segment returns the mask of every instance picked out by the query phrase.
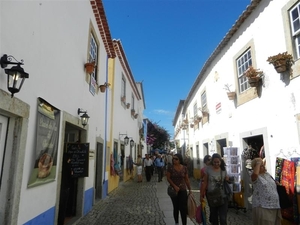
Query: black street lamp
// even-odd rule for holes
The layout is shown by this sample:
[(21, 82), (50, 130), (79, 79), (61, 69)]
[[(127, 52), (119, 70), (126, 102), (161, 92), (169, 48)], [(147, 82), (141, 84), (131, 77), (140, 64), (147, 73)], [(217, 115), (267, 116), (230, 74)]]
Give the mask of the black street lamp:
[[(26, 78), (29, 78), (29, 74), (25, 72), (21, 65), (24, 65), (22, 59), (21, 62), (17, 61), (13, 56), (8, 56), (5, 54), (0, 58), (0, 62), (1, 68), (6, 68), (8, 64), (9, 65), (17, 65), (15, 66), (14, 66), (9, 69), (4, 69), (4, 70), (7, 75), (7, 88), (11, 93), (11, 97), (13, 97), (15, 93), (17, 93), (20, 91), (23, 84)], [(16, 62), (12, 62), (13, 59)]]

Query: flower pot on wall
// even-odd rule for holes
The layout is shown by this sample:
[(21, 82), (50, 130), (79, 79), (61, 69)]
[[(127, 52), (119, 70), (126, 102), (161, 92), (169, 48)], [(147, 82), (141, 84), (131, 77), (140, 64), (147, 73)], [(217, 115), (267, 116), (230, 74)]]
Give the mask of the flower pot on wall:
[(106, 86), (104, 85), (100, 85), (99, 88), (102, 93), (105, 92), (106, 88)]
[(126, 106), (128, 110), (130, 106), (130, 103), (127, 103)]
[(261, 77), (249, 77), (248, 80), (249, 85), (252, 87), (258, 87), (260, 83)]
[(87, 73), (92, 74), (94, 72), (95, 66), (95, 62), (90, 62), (85, 64), (85, 69)]
[(268, 62), (273, 65), (277, 73), (282, 73), (290, 69), (293, 63), (294, 63), (293, 58), (293, 56), (287, 52), (283, 52), (273, 56), (268, 57), (267, 62)]
[(121, 102), (125, 103), (126, 99), (126, 97), (124, 96), (122, 97), (121, 98)]
[(135, 110), (133, 108), (131, 111), (131, 115), (134, 116), (135, 114)]
[(194, 124), (190, 124), (190, 128), (193, 128), (194, 126)]
[(229, 100), (234, 100), (236, 95), (236, 92), (227, 92), (227, 97), (228, 95)]
[(275, 62), (274, 63), (273, 65), (277, 73), (282, 73), (286, 71), (287, 69), (287, 61), (285, 60), (279, 60)]

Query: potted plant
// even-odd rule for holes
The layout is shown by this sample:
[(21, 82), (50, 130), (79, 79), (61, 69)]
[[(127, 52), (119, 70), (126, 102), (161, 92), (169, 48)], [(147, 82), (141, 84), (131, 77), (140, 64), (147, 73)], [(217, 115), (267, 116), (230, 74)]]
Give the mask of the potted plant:
[(232, 85), (227, 84), (226, 83), (224, 88), (227, 92), (227, 95), (229, 99), (230, 100), (234, 100), (236, 95), (236, 92), (230, 90), (230, 86)]
[(201, 118), (198, 114), (195, 118), (195, 120), (199, 123), (201, 121), (202, 117)]
[(263, 71), (261, 71), (258, 69), (256, 69), (251, 66), (249, 66), (247, 70), (244, 72), (244, 76), (246, 76), (248, 80), (250, 86), (252, 87), (256, 87), (258, 86), (260, 81), (262, 77)]
[(190, 128), (193, 128), (194, 126), (194, 124), (192, 122), (190, 125)]
[(105, 92), (106, 88), (111, 84), (105, 82), (104, 84), (99, 86), (99, 88), (102, 93)]
[(138, 116), (138, 114), (135, 114), (134, 117), (136, 120)]
[(131, 115), (134, 116), (135, 114), (135, 110), (133, 109), (131, 109)]
[(285, 70), (289, 70), (294, 62), (293, 60), (293, 56), (287, 52), (283, 52), (273, 56), (268, 57), (267, 62), (269, 62), (269, 64), (273, 64), (274, 67), (277, 72), (277, 73), (281, 73), (287, 71)]
[(122, 96), (121, 98), (121, 102), (125, 103), (126, 99), (126, 96)]
[(91, 59), (91, 60), (88, 61), (90, 62), (85, 63), (85, 69), (87, 73), (92, 74), (94, 71), (96, 64), (95, 60)]
[(130, 103), (127, 103), (126, 106), (128, 110), (130, 106)]

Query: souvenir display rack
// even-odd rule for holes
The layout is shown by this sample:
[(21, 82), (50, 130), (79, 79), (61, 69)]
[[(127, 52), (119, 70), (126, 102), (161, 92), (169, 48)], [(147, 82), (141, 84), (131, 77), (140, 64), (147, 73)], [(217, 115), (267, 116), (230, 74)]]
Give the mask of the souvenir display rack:
[(243, 212), (246, 212), (246, 208), (239, 206), (237, 202), (235, 201), (234, 194), (236, 193), (240, 193), (241, 191), (241, 161), (239, 151), (237, 147), (224, 147), (223, 150), (224, 150), (224, 154), (223, 158), (226, 164), (226, 167), (227, 173), (229, 177), (230, 182), (229, 186), (231, 187), (233, 193), (232, 197), (232, 201), (229, 202), (229, 206), (230, 208), (234, 208), (238, 211), (240, 209), (245, 211)]

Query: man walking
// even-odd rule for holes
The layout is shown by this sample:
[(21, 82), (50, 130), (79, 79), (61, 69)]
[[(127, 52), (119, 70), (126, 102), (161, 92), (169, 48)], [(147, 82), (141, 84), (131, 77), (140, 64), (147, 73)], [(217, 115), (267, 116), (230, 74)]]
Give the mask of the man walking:
[(153, 162), (152, 161), (149, 157), (149, 155), (147, 154), (145, 159), (144, 160), (144, 166), (146, 177), (147, 182), (150, 182), (151, 178), (151, 176), (152, 170), (151, 172)]
[(157, 158), (155, 159), (154, 163), (157, 169), (158, 177), (158, 182), (162, 181), (163, 174), (164, 172), (164, 168), (165, 164), (164, 160), (163, 160), (161, 155), (159, 154)]

